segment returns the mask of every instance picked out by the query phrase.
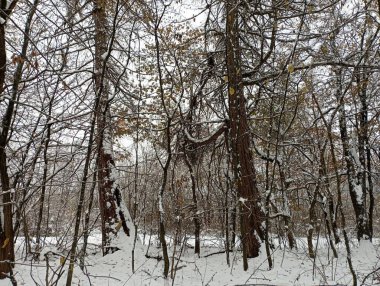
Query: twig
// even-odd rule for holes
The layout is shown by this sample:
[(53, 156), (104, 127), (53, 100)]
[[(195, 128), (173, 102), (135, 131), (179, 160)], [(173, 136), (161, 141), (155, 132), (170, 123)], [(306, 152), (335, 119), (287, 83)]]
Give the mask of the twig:
[[(226, 251), (227, 250), (223, 250), (221, 251), (210, 253), (206, 255), (202, 256), (202, 258), (206, 258), (214, 255), (221, 254), (225, 253)], [(233, 250), (229, 250), (229, 252), (233, 252)]]
[(363, 286), (366, 280), (367, 279), (372, 275), (378, 271), (380, 270), (380, 267), (378, 267), (378, 268), (367, 274), (364, 278), (361, 284), (361, 286)]
[[(256, 268), (253, 272), (245, 282), (246, 285), (251, 278), (252, 280), (252, 278), (255, 274), (257, 270), (259, 270), (262, 265), (266, 262), (268, 258), (266, 258), (260, 265), (259, 264), (257, 268), (256, 266)], [(272, 256), (280, 247), (279, 245), (272, 253)]]
[(11, 274), (8, 274), (4, 272), (1, 273), (1, 274), (10, 279), (11, 282), (13, 286), (17, 286), (17, 282), (14, 276), (13, 271), (11, 268), (10, 273)]
[(159, 255), (155, 256), (152, 256), (148, 254), (146, 254), (145, 257), (149, 259), (156, 259), (157, 261), (161, 261), (162, 259), (163, 258)]
[(88, 274), (86, 275), (96, 278), (104, 278), (113, 279), (118, 281), (122, 281), (120, 279), (110, 276), (101, 276)]

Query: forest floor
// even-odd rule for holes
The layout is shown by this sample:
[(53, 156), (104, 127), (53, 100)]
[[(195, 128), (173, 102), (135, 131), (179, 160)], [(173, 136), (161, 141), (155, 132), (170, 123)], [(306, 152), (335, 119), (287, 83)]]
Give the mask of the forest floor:
[[(100, 251), (100, 236), (92, 236), (90, 242), (89, 254), (86, 258), (84, 272), (76, 265), (72, 285), (116, 286), (149, 285), (203, 285), (213, 285), (217, 286), (226, 285), (352, 285), (352, 279), (347, 262), (344, 244), (338, 244), (338, 259), (332, 258), (332, 251), (327, 246), (326, 240), (322, 239), (316, 240), (314, 245), (317, 250), (315, 259), (308, 258), (306, 240), (302, 238), (297, 240), (298, 250), (291, 250), (282, 246), (278, 243), (274, 243), (273, 255), (274, 267), (269, 271), (264, 246), (259, 257), (249, 260), (249, 271), (243, 271), (241, 251), (230, 252), (230, 267), (226, 262), (226, 253), (222, 253), (223, 249), (222, 240), (215, 237), (203, 237), (200, 257), (194, 256), (193, 239), (188, 239), (185, 247), (178, 246), (174, 261), (176, 269), (174, 279), (163, 279), (163, 260), (145, 257), (147, 246), (138, 245), (135, 255), (135, 272), (132, 274), (132, 260), (131, 251), (121, 250), (103, 257)], [(45, 240), (48, 244), (41, 253), (39, 262), (22, 259), (23, 246), (22, 239), (18, 239), (17, 260), (14, 275), (19, 285), (66, 285), (67, 262), (62, 268), (61, 263), (60, 252), (55, 245), (53, 238)], [(358, 285), (380, 285), (380, 256), (379, 241), (375, 239), (374, 244), (367, 242), (358, 245), (353, 241), (351, 246), (353, 266), (358, 277)], [(161, 251), (158, 247), (157, 238), (152, 236), (148, 254), (152, 257), (160, 256)], [(1, 280), (0, 285), (11, 285), (10, 280)], [(170, 263), (172, 262), (173, 246), (169, 246)], [(150, 241), (146, 236), (145, 241)]]

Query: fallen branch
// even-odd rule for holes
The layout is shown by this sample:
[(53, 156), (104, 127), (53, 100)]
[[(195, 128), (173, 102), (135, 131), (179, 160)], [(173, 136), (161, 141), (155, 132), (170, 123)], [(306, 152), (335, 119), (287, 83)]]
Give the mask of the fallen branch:
[(159, 256), (152, 256), (148, 254), (146, 254), (145, 257), (149, 259), (156, 259), (157, 261), (161, 261), (162, 260), (162, 256), (158, 255)]
[[(227, 250), (223, 250), (221, 251), (215, 252), (202, 256), (202, 258), (206, 258), (214, 255), (221, 254), (225, 253), (226, 251)], [(229, 250), (229, 252), (234, 252), (231, 250)]]
[(88, 274), (86, 275), (96, 278), (104, 278), (113, 279), (118, 281), (122, 281), (120, 279), (110, 276), (100, 276)]

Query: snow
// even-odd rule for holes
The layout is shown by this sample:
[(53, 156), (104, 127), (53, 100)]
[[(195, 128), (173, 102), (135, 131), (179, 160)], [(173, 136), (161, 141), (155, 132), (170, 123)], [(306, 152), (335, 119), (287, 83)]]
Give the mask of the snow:
[(4, 9), (9, 9), (11, 6), (14, 0), (12, 1), (6, 1), (6, 8)]
[(354, 184), (354, 192), (356, 193), (357, 201), (358, 204), (363, 204), (363, 193), (361, 185)]
[(214, 132), (205, 138), (199, 139), (192, 137), (190, 133), (189, 133), (187, 129), (185, 129), (185, 132), (187, 139), (194, 143), (198, 143), (200, 144), (208, 141), (219, 132), (220, 132), (220, 130), (225, 128), (225, 123), (221, 123), (215, 130)]
[[(338, 259), (333, 258), (326, 239), (320, 237), (318, 245), (318, 259), (314, 260), (307, 257), (307, 245), (306, 238), (297, 238), (298, 250), (291, 250), (284, 247), (283, 242), (273, 239), (272, 257), (275, 267), (269, 271), (264, 248), (261, 249), (261, 255), (257, 258), (249, 259), (249, 271), (243, 271), (242, 266), (241, 252), (237, 250), (230, 253), (231, 265), (227, 266), (225, 253), (218, 253), (224, 249), (223, 239), (217, 236), (202, 236), (201, 243), (201, 255), (199, 259), (193, 252), (195, 237), (187, 236), (183, 237), (185, 244), (181, 254), (178, 246), (174, 260), (177, 265), (177, 269), (174, 281), (170, 278), (164, 279), (162, 275), (163, 267), (163, 260), (149, 259), (145, 257), (148, 240), (150, 242), (149, 255), (152, 257), (160, 255), (161, 250), (158, 246), (158, 236), (145, 236), (145, 245), (138, 243), (135, 255), (135, 273), (132, 272), (131, 238), (122, 237), (125, 247), (115, 253), (102, 257), (100, 250), (101, 238), (100, 234), (93, 234), (89, 240), (89, 248), (85, 263), (86, 267), (83, 272), (76, 264), (74, 271), (73, 285), (90, 285), (97, 286), (110, 285), (114, 286), (131, 285), (216, 285), (239, 285), (250, 284), (273, 285), (352, 285), (352, 279), (347, 265), (345, 248), (343, 243), (337, 245)], [(50, 243), (42, 250), (39, 262), (33, 261), (24, 261), (21, 257), (23, 239), (17, 241), (17, 260), (14, 272), (19, 285), (45, 285), (46, 277), (52, 281), (58, 278), (54, 271), (60, 270), (62, 259), (62, 250), (54, 245), (57, 241), (53, 238), (47, 238), (46, 242)], [(352, 240), (352, 255), (354, 268), (357, 273), (360, 285), (365, 276), (376, 268), (379, 261), (378, 238), (373, 245), (367, 240), (356, 242)], [(66, 271), (68, 266), (67, 261), (61, 270), (64, 270), (62, 277), (58, 280), (58, 285), (66, 285)], [(173, 255), (173, 237), (167, 236), (170, 259)], [(10, 280), (0, 280), (0, 286), (11, 285)], [(375, 285), (376, 281), (368, 278), (365, 285)], [(47, 263), (51, 269), (46, 276)], [(142, 242), (144, 235), (139, 235)]]
[(106, 52), (101, 55), (101, 59), (104, 60), (105, 60), (108, 54), (108, 51)]
[(360, 166), (361, 164), (359, 158), (358, 153), (355, 148), (353, 144), (351, 142), (351, 146), (349, 150), (352, 158), (353, 158), (354, 162), (357, 165), (355, 166)]
[(367, 257), (369, 261), (377, 261), (377, 253), (375, 248), (373, 244), (367, 239), (362, 239), (359, 243), (358, 249), (357, 250), (363, 257)]
[(8, 193), (13, 194), (15, 193), (15, 189), (13, 188), (9, 189), (8, 191), (4, 192), (1, 193), (1, 196), (3, 196), (3, 195)]
[(163, 206), (162, 197), (160, 194), (158, 198), (159, 200), (159, 205), (158, 203), (159, 207), (159, 210), (160, 214), (164, 214), (165, 213), (164, 210)]

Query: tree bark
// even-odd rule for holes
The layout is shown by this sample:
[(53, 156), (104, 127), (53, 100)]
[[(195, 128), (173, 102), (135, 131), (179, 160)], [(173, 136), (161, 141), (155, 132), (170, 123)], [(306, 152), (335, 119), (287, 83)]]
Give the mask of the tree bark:
[[(7, 277), (2, 273), (8, 273), (12, 271), (14, 259), (14, 246), (13, 242), (14, 238), (12, 215), (12, 203), (10, 189), (10, 182), (8, 173), (6, 149), (7, 143), (7, 139), (10, 127), (15, 103), (14, 100), (10, 100), (2, 120), (2, 131), (0, 135), (0, 173), (2, 190), (1, 197), (2, 198), (0, 210), (3, 213), (0, 220), (0, 279), (3, 279)], [(5, 76), (6, 68), (5, 30), (5, 25), (0, 25), (0, 90), (2, 94)]]
[[(98, 183), (99, 203), (101, 215), (102, 233), (102, 244), (103, 256), (119, 249), (112, 244), (112, 240), (117, 234), (118, 230), (122, 227), (125, 234), (130, 237), (130, 230), (127, 225), (124, 211), (122, 207), (122, 200), (120, 191), (116, 185), (115, 163), (113, 158), (112, 149), (112, 140), (111, 123), (109, 105), (109, 89), (106, 77), (107, 73), (106, 63), (110, 56), (110, 51), (114, 37), (115, 27), (113, 27), (112, 35), (108, 36), (109, 27), (107, 27), (107, 17), (104, 5), (107, 3), (102, 0), (94, 0), (94, 8), (93, 17), (95, 24), (95, 88), (96, 98), (100, 101), (96, 109), (97, 125), (96, 133), (97, 137), (96, 139), (98, 154)], [(114, 20), (114, 26), (119, 6), (119, 2), (117, 2)]]
[(235, 1), (229, 0), (226, 5), (226, 55), (228, 82), (228, 97), (229, 109), (230, 131), (230, 143), (232, 151), (232, 164), (234, 172), (235, 181), (240, 203), (240, 227), (243, 250), (244, 270), (248, 269), (247, 258), (253, 257), (257, 257), (259, 254), (260, 243), (259, 238), (264, 239), (263, 230), (264, 214), (260, 206), (260, 194), (257, 188), (256, 175), (254, 167), (253, 157), (250, 148), (250, 132), (247, 119), (247, 115), (241, 69), (241, 52), (239, 44), (238, 9)]
[(357, 86), (360, 87), (359, 92), (360, 107), (358, 117), (359, 115), (358, 132), (358, 146), (360, 166), (360, 170), (357, 175), (358, 179), (360, 178), (360, 182), (364, 197), (363, 200), (364, 208), (367, 209), (366, 200), (367, 192), (369, 196), (368, 217), (368, 235), (370, 240), (372, 240), (373, 234), (373, 221), (374, 201), (373, 186), (372, 177), (371, 156), (371, 152), (369, 147), (368, 122), (368, 110), (367, 93), (368, 75), (363, 71), (364, 76), (362, 77), (360, 76), (360, 72), (357, 76)]
[[(81, 184), (78, 203), (76, 212), (74, 233), (73, 237), (73, 241), (70, 252), (69, 266), (67, 278), (66, 282), (66, 286), (71, 286), (73, 276), (74, 268), (74, 264), (76, 256), (76, 251), (79, 239), (80, 238), (79, 233), (80, 224), (84, 205), (84, 201), (87, 181), (88, 179), (88, 175), (91, 159), (93, 141), (95, 130), (95, 125), (96, 119), (94, 113), (92, 120), (90, 130), (89, 139), (87, 147), (86, 157), (85, 162)], [(98, 103), (96, 100), (95, 107)]]
[[(18, 86), (21, 79), (23, 64), (29, 42), (29, 31), (32, 19), (34, 15), (38, 0), (36, 0), (32, 8), (29, 13), (24, 32), (24, 36), (20, 60), (15, 71), (11, 97), (5, 112), (2, 118), (2, 128), (0, 136), (0, 166), (1, 192), (1, 210), (3, 214), (0, 219), (0, 279), (3, 279), (7, 277), (6, 273), (12, 273), (13, 263), (15, 258), (14, 251), (14, 234), (12, 208), (12, 195), (10, 187), (10, 183), (7, 164), (7, 158), (6, 149), (8, 142), (8, 137), (11, 127), (16, 98), (18, 93)], [(4, 96), (4, 86), (6, 71), (6, 61), (7, 57), (6, 52), (5, 26), (5, 22), (0, 25), (0, 95)], [(5, 21), (8, 18), (17, 3), (17, 0), (10, 3), (9, 7), (4, 7), (7, 1), (2, 1), (2, 5), (0, 15)]]
[(342, 93), (341, 73), (338, 71), (337, 76), (338, 83), (337, 84), (337, 98), (339, 105), (339, 123), (340, 135), (343, 148), (343, 153), (346, 165), (347, 183), (349, 192), (355, 215), (357, 232), (357, 238), (359, 241), (363, 239), (370, 239), (370, 233), (365, 205), (365, 194), (366, 190), (362, 189), (361, 180), (361, 174), (356, 171), (356, 163), (354, 159), (356, 151), (351, 148), (350, 149), (350, 145), (347, 128), (345, 107), (344, 96)]

